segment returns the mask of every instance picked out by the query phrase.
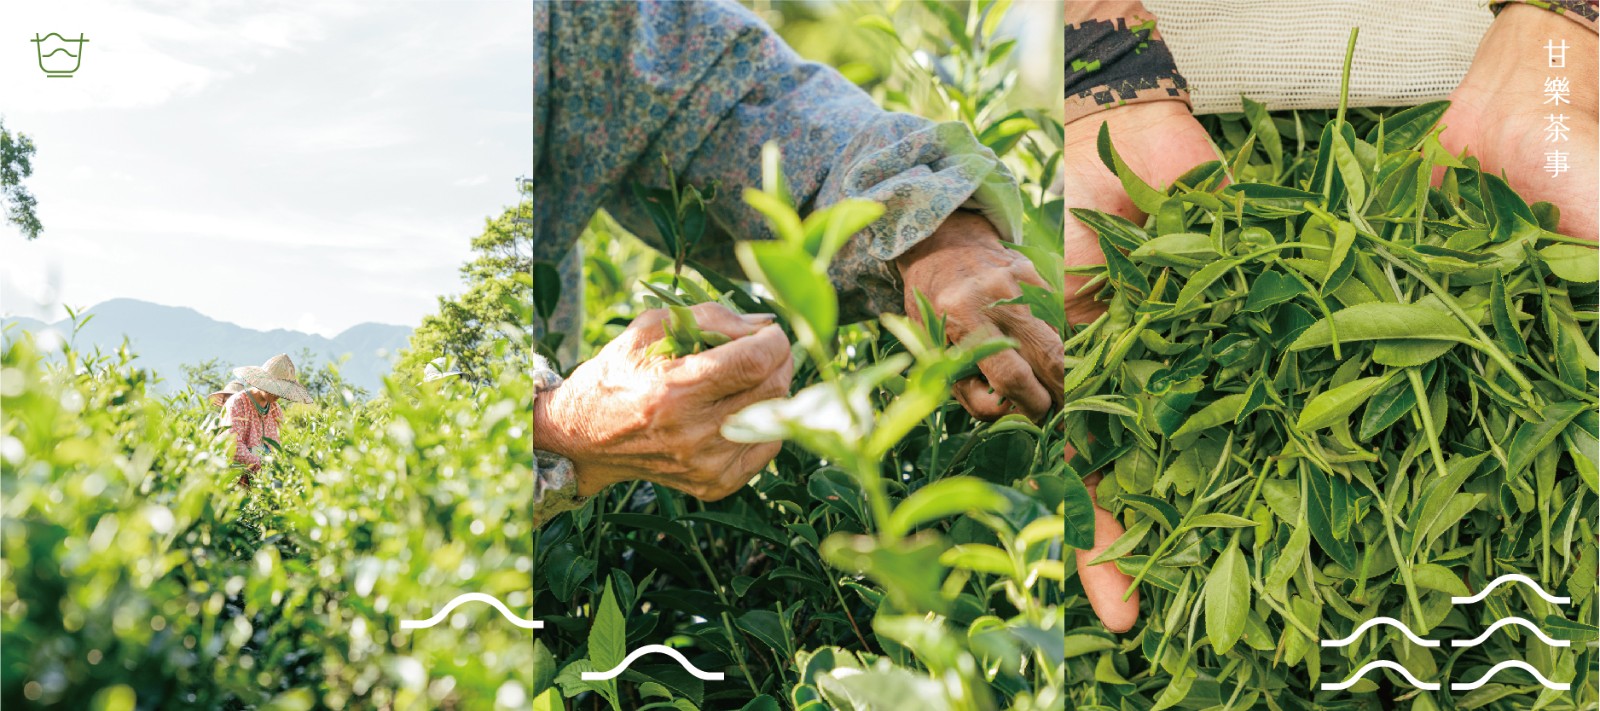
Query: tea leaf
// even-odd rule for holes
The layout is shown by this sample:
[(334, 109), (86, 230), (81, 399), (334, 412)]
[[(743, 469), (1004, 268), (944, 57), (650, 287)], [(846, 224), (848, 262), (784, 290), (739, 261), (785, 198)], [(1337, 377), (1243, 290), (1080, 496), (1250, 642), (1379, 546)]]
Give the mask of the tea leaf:
[(1097, 140), (1097, 150), (1104, 165), (1116, 175), (1136, 207), (1147, 214), (1157, 214), (1166, 198), (1162, 192), (1155, 190), (1129, 168), (1117, 152), (1109, 136), (1109, 123), (1102, 121)]
[(1235, 535), (1213, 566), (1207, 580), (1205, 592), (1206, 633), (1218, 654), (1227, 654), (1243, 635), (1250, 601), (1249, 571)]
[(1332, 342), (1332, 329), (1337, 328), (1340, 343), (1392, 339), (1435, 340), (1469, 342), (1470, 334), (1466, 327), (1446, 312), (1414, 304), (1374, 302), (1347, 307), (1311, 325), (1288, 347), (1291, 352), (1329, 346)]

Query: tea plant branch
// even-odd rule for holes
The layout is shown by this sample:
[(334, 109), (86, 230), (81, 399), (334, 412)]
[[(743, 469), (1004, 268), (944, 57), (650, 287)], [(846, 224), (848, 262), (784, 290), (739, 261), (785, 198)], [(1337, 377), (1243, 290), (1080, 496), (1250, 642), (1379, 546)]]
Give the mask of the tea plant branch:
[[(1355, 45), (1360, 28), (1353, 26), (1347, 45), (1341, 77), (1340, 99), (1336, 116), (1331, 124), (1333, 133), (1338, 137), (1341, 128), (1345, 123), (1345, 117), (1348, 100), (1349, 83)], [(1324, 172), (1323, 189), (1323, 206), (1329, 209), (1331, 203), (1334, 168), (1337, 161), (1334, 157), (1334, 146), (1327, 146), (1329, 160)]]
[(1427, 438), (1427, 444), (1432, 454), (1437, 474), (1441, 477), (1447, 475), (1447, 469), (1440, 445), (1438, 431), (1433, 420), (1428, 396), (1417, 368), (1409, 367), (1404, 370), (1414, 394), (1417, 399), (1418, 405), (1414, 410), (1420, 420)]
[(723, 607), (719, 615), (722, 625), (730, 644), (732, 655), (744, 676), (753, 694), (758, 696), (762, 693), (757, 686), (744, 660), (743, 648), (735, 632), (727, 611), (732, 606), (715, 572), (700, 549), (700, 542), (693, 525), (684, 527), (688, 530), (692, 546), (691, 551), (712, 584), (712, 588)]

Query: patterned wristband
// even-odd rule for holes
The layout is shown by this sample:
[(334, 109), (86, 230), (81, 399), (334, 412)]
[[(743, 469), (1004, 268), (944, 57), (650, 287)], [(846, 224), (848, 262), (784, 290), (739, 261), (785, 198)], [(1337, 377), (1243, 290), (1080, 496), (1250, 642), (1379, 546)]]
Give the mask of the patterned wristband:
[(1104, 109), (1132, 103), (1162, 100), (1179, 100), (1191, 105), (1186, 81), (1177, 70), (1172, 55), (1157, 31), (1154, 18), (1089, 19), (1078, 25), (1068, 24), (1065, 28), (1065, 115), (1067, 123)]
[(1597, 0), (1491, 0), (1490, 9), (1497, 15), (1507, 4), (1516, 3), (1529, 5), (1554, 12), (1579, 24), (1592, 32), (1597, 32), (1597, 17), (1600, 17), (1600, 10), (1597, 10)]

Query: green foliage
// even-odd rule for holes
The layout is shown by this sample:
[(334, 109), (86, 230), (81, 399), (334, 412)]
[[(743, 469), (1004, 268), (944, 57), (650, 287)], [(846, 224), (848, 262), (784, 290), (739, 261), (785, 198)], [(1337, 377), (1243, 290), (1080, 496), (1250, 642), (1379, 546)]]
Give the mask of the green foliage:
[[(1067, 639), (1101, 640), (1069, 658), (1068, 692), (1078, 708), (1532, 708), (1573, 709), (1594, 707), (1596, 513), (1596, 255), (1594, 245), (1557, 234), (1553, 207), (1528, 205), (1500, 179), (1436, 148), (1440, 103), (1400, 110), (1268, 112), (1248, 101), (1243, 114), (1203, 119), (1227, 159), (1202, 166), (1162, 193), (1133, 177), (1102, 133), (1101, 156), (1153, 215), (1144, 226), (1090, 211), (1073, 211), (1099, 233), (1110, 263), (1091, 270), (1110, 312), (1068, 340), (1068, 402), (1083, 415), (1068, 422), (1076, 470), (1104, 469), (1099, 498), (1129, 529), (1102, 557), (1136, 578), (1141, 594), (1140, 623), (1121, 644), (1108, 640), (1088, 614), (1073, 614)], [(1528, 618), (1572, 647), (1554, 647), (1499, 633), (1478, 647), (1417, 647), (1392, 627), (1373, 628), (1351, 647), (1321, 647), (1376, 616), (1393, 616), (1425, 639), (1467, 640), (1510, 615)], [(1451, 692), (1449, 682), (1475, 682), (1495, 662), (1521, 659), (1573, 690), (1559, 693), (1509, 674), (1474, 692)], [(1524, 574), (1572, 603), (1552, 606), (1520, 586), (1498, 589), (1479, 605), (1451, 604), (1508, 572)], [(1418, 691), (1399, 676), (1374, 671), (1348, 691), (1320, 691), (1376, 659), (1397, 661), (1422, 681), (1446, 683), (1443, 691)], [(1450, 166), (1437, 189), (1428, 180), (1440, 165)]]
[[(762, 212), (780, 239), (736, 245), (743, 276), (677, 271), (672, 256), (647, 254), (601, 215), (587, 233), (586, 347), (591, 350), (615, 335), (642, 308), (717, 300), (742, 312), (774, 312), (795, 343), (796, 373), (791, 397), (755, 405), (725, 423), (724, 436), (743, 441), (786, 441), (775, 461), (739, 493), (709, 504), (657, 485), (638, 482), (604, 491), (583, 508), (558, 517), (537, 533), (536, 615), (548, 624), (539, 636), (555, 669), (550, 688), (578, 708), (776, 709), (780, 708), (1059, 709), (1064, 697), (1064, 501), (1083, 484), (1065, 465), (1057, 419), (1041, 427), (1015, 416), (990, 424), (974, 422), (949, 396), (949, 384), (1004, 341), (947, 349), (941, 321), (888, 317), (875, 324), (843, 324), (826, 266), (843, 242), (882, 213), (877, 204), (852, 201), (798, 215), (785, 189), (779, 154), (770, 146), (763, 154), (763, 189), (735, 196)], [(940, 70), (899, 62), (873, 78), (872, 89), (887, 106), (939, 116), (958, 103), (957, 114), (1002, 155), (1024, 182), (1026, 242), (1019, 246), (1051, 283), (1061, 283), (1060, 204), (1044, 191), (1060, 163), (1060, 125), (1047, 113), (1014, 114), (1007, 106), (1015, 69), (991, 34), (1007, 3), (980, 2), (952, 17), (937, 3), (901, 6), (918, 17), (875, 27), (866, 19), (857, 31), (910, 52), (939, 49)], [(700, 669), (726, 673), (724, 682), (702, 682), (664, 658), (643, 656), (609, 688), (580, 680), (581, 671), (607, 668), (615, 601), (629, 650), (653, 643), (675, 647)], [(1037, 313), (1060, 312), (1061, 289), (1040, 289), (1019, 299)], [(893, 28), (920, 23), (935, 31), (902, 37)]]
[(17, 227), (27, 240), (36, 239), (42, 231), (42, 225), (37, 216), (37, 201), (22, 183), (23, 179), (30, 177), (32, 173), (32, 160), (36, 147), (31, 138), (23, 133), (8, 131), (0, 118), (0, 203), (6, 207), (6, 220)]
[(548, 316), (537, 311), (526, 319), (520, 318), (523, 310), (533, 301), (533, 283), (552, 284), (558, 281), (532, 279), (532, 233), (525, 224), (531, 212), (531, 183), (520, 182), (521, 200), (494, 218), (486, 218), (483, 232), (471, 241), (476, 257), (460, 269), (468, 290), (458, 296), (439, 297), (439, 312), (426, 316), (412, 334), (409, 346), (396, 363), (394, 371), (402, 380), (420, 382), (426, 363), (441, 356), (450, 358), (468, 379), (480, 383), (487, 382), (487, 373), (508, 362), (520, 361), (526, 357), (523, 334), (531, 334), (534, 316)]
[(227, 434), (215, 429), (214, 410), (186, 396), (155, 398), (125, 349), (113, 357), (84, 356), (69, 349), (48, 361), (26, 337), (0, 354), (0, 488), (4, 493), (0, 604), (0, 703), (16, 708), (313, 708), (525, 708), (534, 686), (535, 653), (527, 633), (484, 604), (464, 606), (431, 630), (401, 630), (400, 620), (427, 618), (460, 592), (486, 592), (502, 600), (518, 615), (527, 616), (534, 553), (529, 536), (532, 478), (528, 440), (530, 386), (521, 368), (489, 371), (493, 388), (444, 387), (417, 393), (399, 381), (370, 403), (332, 393), (287, 411), (282, 437), (249, 491), (236, 487)]

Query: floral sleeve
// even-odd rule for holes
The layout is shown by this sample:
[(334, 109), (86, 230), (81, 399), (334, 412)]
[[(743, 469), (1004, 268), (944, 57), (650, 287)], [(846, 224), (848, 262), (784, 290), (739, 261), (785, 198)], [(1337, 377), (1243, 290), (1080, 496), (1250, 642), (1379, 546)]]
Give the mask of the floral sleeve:
[(261, 457), (254, 452), (250, 435), (255, 424), (255, 414), (252, 410), (253, 406), (247, 397), (237, 396), (230, 399), (230, 422), (235, 441), (234, 462), (246, 465), (252, 471), (258, 471), (262, 463)]
[(957, 208), (979, 209), (1010, 239), (1019, 237), (1021, 204), (1014, 179), (1004, 165), (963, 126), (883, 111), (868, 95), (829, 67), (803, 60), (755, 15), (727, 0), (697, 2), (623, 3), (538, 3), (534, 9), (535, 115), (535, 259), (554, 263), (567, 252), (593, 212), (603, 206), (628, 229), (659, 248), (664, 246), (650, 221), (632, 201), (629, 183), (660, 187), (667, 181), (661, 158), (665, 154), (674, 172), (694, 185), (720, 184), (708, 234), (691, 258), (723, 273), (739, 274), (732, 248), (734, 239), (771, 239), (766, 223), (739, 198), (745, 187), (760, 187), (760, 148), (770, 140), (781, 146), (788, 185), (803, 213), (852, 196), (885, 203), (885, 217), (855, 237), (838, 255), (831, 274), (849, 319), (902, 310), (898, 274), (890, 261), (928, 236)]

